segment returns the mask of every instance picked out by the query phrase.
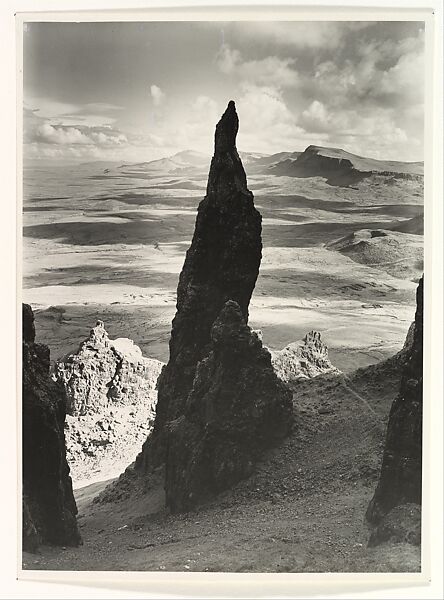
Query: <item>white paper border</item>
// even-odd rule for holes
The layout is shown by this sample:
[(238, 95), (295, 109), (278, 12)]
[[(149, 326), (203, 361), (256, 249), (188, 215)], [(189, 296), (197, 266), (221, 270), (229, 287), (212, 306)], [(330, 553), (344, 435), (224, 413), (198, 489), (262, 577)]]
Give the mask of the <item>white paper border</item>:
[[(8, 496), (1, 512), (6, 519), (1, 546), (1, 573), (10, 576), (0, 588), (1, 594), (8, 589), (8, 597), (76, 598), (81, 597), (113, 598), (136, 597), (303, 597), (315, 595), (323, 597), (358, 597), (357, 590), (367, 589), (359, 598), (381, 598), (381, 587), (385, 598), (439, 598), (442, 584), (442, 240), (442, 8), (441, 1), (418, 1), (366, 2), (371, 8), (359, 8), (359, 1), (342, 2), (341, 7), (333, 8), (335, 2), (323, 1), (324, 8), (310, 4), (310, 8), (295, 0), (285, 7), (268, 7), (266, 2), (244, 0), (242, 9), (234, 8), (235, 2), (228, 0), (219, 9), (216, 2), (194, 0), (195, 8), (188, 8), (185, 2), (132, 2), (133, 10), (129, 11), (127, 4), (118, 0), (44, 1), (18, 1), (2, 3), (2, 39), (8, 49), (1, 61), (6, 67), (6, 82), (2, 105), (2, 118), (6, 115), (1, 163), (8, 175), (3, 198), (5, 217), (2, 221), (2, 272), (5, 295), (2, 299), (2, 330), (5, 334), (1, 362), (12, 381), (8, 381), (3, 394), (5, 414), (0, 423), (8, 427), (0, 438), (5, 445), (1, 455), (3, 467), (7, 466), (2, 487)], [(14, 268), (14, 245), (22, 239), (15, 239), (15, 125), (13, 117), (16, 111), (15, 84), (15, 33), (14, 12), (27, 13), (18, 15), (17, 20), (64, 21), (190, 20), (426, 20), (426, 80), (425, 197), (426, 207), (425, 230), (425, 359), (426, 367), (424, 425), (424, 487), (433, 489), (423, 503), (424, 525), (432, 524), (435, 543), (428, 556), (428, 539), (423, 542), (423, 569), (421, 574), (284, 574), (146, 573), (21, 571), (22, 582), (14, 582), (16, 552), (17, 476), (16, 434), (17, 429), (16, 392), (22, 383), (15, 381), (14, 346), (19, 360), (21, 352), (16, 342), (21, 326), (14, 318), (17, 299), (15, 279), (21, 268), (20, 251), (16, 256), (20, 268)], [(17, 112), (21, 119), (21, 85), (17, 97)], [(435, 587), (416, 587), (431, 577)], [(18, 190), (21, 185), (20, 156), (18, 162)], [(431, 37), (429, 31), (434, 21), (435, 36)], [(167, 8), (179, 4), (172, 15)], [(30, 583), (31, 578), (39, 579), (40, 583)], [(75, 588), (83, 582), (89, 587)], [(55, 582), (45, 586), (43, 580)], [(39, 10), (39, 16), (28, 13)], [(105, 13), (93, 12), (108, 8)], [(114, 12), (124, 7), (126, 12)], [(399, 589), (407, 584), (414, 587)]]

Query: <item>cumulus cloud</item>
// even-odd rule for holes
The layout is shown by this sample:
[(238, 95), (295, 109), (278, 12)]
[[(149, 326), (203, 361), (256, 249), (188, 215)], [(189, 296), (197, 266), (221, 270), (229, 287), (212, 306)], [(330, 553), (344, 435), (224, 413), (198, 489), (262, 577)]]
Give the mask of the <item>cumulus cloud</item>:
[[(121, 78), (109, 78), (104, 88), (101, 81), (91, 81), (78, 95), (70, 89), (71, 82), (68, 74), (66, 89), (61, 84), (65, 75), (58, 71), (52, 97), (42, 97), (43, 83), (35, 87), (36, 98), (27, 96), (25, 115), (25, 140), (31, 153), (44, 152), (48, 155), (111, 156), (114, 152), (120, 157), (139, 154), (135, 160), (147, 160), (188, 148), (211, 153), (213, 145), (214, 127), (230, 99), (235, 100), (240, 118), (238, 145), (241, 150), (270, 153), (285, 150), (301, 150), (311, 143), (338, 146), (355, 153), (393, 159), (420, 160), (422, 151), (424, 103), (423, 85), (424, 63), (424, 32), (420, 23), (322, 22), (238, 22), (234, 23), (200, 23), (183, 29), (169, 43), (169, 50), (155, 60), (148, 85), (149, 98), (136, 61), (125, 63), (125, 72), (134, 75), (135, 85), (122, 90)], [(207, 33), (199, 38), (201, 51), (197, 57), (193, 50), (194, 35), (199, 27)], [(82, 104), (74, 99), (84, 99), (87, 88), (91, 101)], [(223, 41), (215, 50), (216, 29)], [(174, 80), (174, 87), (168, 88), (170, 73)], [(61, 40), (61, 51), (66, 51)]]
[(163, 102), (165, 98), (165, 94), (161, 89), (161, 88), (154, 84), (150, 86), (150, 92), (151, 96), (154, 106), (160, 106)]
[(236, 104), (242, 125), (238, 137), (239, 141), (238, 146), (245, 151), (269, 152), (277, 152), (283, 150), (297, 150), (311, 143), (320, 143), (327, 138), (321, 134), (319, 136), (307, 138), (306, 131), (298, 125), (295, 115), (289, 108), (280, 90), (269, 86), (259, 86), (245, 82), (241, 87), (241, 93)]
[(391, 106), (404, 107), (420, 102), (423, 96), (424, 50), (423, 32), (418, 37), (403, 39), (397, 42), (393, 40), (382, 40), (362, 41), (357, 45), (353, 54), (340, 63), (332, 59), (319, 62), (313, 73), (307, 72), (300, 80), (299, 89), (307, 96), (314, 96), (334, 106)]
[(218, 67), (224, 74), (237, 76), (241, 81), (248, 81), (262, 85), (270, 85), (278, 87), (291, 87), (296, 85), (298, 80), (297, 72), (292, 68), (297, 61), (293, 58), (279, 58), (275, 56), (269, 56), (262, 59), (254, 60), (244, 60), (241, 54), (238, 50), (230, 48), (229, 45), (224, 44), (219, 53), (217, 59), (217, 63)]
[(97, 145), (101, 146), (118, 145), (125, 143), (127, 139), (125, 135), (112, 129), (83, 127), (59, 126), (54, 126), (48, 123), (43, 123), (37, 126), (33, 133), (31, 133), (31, 141), (60, 145)]
[(333, 129), (336, 129), (338, 125), (334, 121), (333, 117), (327, 110), (323, 103), (315, 99), (309, 106), (308, 108), (303, 111), (299, 122), (307, 131), (320, 132), (329, 132)]

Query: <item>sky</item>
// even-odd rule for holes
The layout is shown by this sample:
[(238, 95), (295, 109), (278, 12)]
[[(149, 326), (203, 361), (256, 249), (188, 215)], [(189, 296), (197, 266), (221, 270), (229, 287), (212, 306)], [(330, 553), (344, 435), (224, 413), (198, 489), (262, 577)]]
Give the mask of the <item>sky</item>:
[(359, 155), (383, 159), (410, 161), (423, 160), (424, 60), (424, 22), (350, 22), (227, 22), (25, 23), (23, 37), (24, 157), (60, 161), (114, 160), (139, 162), (156, 159), (189, 149), (212, 155), (214, 127), (230, 99), (235, 100), (240, 122), (237, 146), (240, 151), (270, 154), (282, 151), (301, 151), (311, 144), (342, 148)]

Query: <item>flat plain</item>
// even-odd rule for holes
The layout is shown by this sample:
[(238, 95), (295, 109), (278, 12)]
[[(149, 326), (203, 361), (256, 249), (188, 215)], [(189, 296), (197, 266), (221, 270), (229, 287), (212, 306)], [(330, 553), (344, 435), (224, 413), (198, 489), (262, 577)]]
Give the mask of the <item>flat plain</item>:
[[(170, 326), (175, 310), (175, 295), (179, 273), (192, 236), (198, 203), (204, 197), (209, 160), (182, 152), (181, 161), (157, 161), (155, 168), (145, 163), (133, 165), (98, 163), (52, 167), (28, 165), (24, 171), (23, 244), (23, 299), (34, 307), (40, 340), (50, 346), (53, 361), (75, 349), (98, 319), (103, 320), (111, 337), (131, 337), (146, 356), (167, 361)], [(422, 271), (422, 234), (392, 231), (423, 215), (422, 181), (376, 175), (345, 187), (329, 185), (323, 177), (296, 177), (275, 175), (244, 155), (245, 169), (255, 202), (263, 217), (263, 260), (250, 308), (250, 324), (263, 332), (264, 344), (275, 350), (301, 338), (308, 330), (319, 329), (335, 366), (346, 372), (391, 356), (401, 348), (413, 317), (416, 282)], [(366, 233), (377, 230), (389, 232), (382, 240)], [(358, 241), (372, 237), (364, 252)]]

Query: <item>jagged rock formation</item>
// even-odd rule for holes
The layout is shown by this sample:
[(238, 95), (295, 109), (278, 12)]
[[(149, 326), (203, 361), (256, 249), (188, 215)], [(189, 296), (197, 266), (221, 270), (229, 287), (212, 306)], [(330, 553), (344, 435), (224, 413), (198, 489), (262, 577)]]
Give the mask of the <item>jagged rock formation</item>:
[(71, 415), (76, 416), (100, 412), (102, 408), (110, 405), (139, 403), (140, 399), (154, 390), (162, 363), (156, 360), (143, 357), (140, 348), (127, 338), (110, 339), (102, 321), (98, 321), (87, 339), (81, 343), (77, 352), (66, 356), (56, 364), (53, 377), (64, 385), (68, 400), (67, 412)]
[(22, 390), (23, 506), (23, 550), (35, 551), (39, 543), (46, 543), (58, 545), (77, 545), (81, 542), (76, 520), (77, 509), (72, 490), (72, 486), (66, 455), (64, 432), (66, 397), (63, 386), (53, 381), (49, 375), (50, 361), (50, 352), (46, 345), (35, 343), (34, 316), (30, 305), (23, 305), (23, 373)]
[(247, 326), (245, 317), (236, 301), (228, 301), (213, 325), (211, 332), (211, 349), (209, 355), (198, 364), (192, 388), (187, 400), (185, 414), (169, 424), (168, 447), (166, 465), (166, 503), (173, 512), (188, 510), (210, 496), (230, 487), (253, 472), (254, 465), (265, 449), (274, 445), (289, 433), (292, 423), (292, 395), (274, 373), (269, 352), (264, 348), (258, 336)]
[(194, 235), (180, 276), (177, 293), (177, 310), (172, 326), (169, 361), (161, 373), (158, 384), (158, 403), (153, 433), (137, 459), (137, 467), (146, 470), (163, 463), (165, 456), (165, 440), (166, 424), (184, 414), (186, 400), (192, 388), (197, 365), (210, 351), (210, 329), (228, 299), (237, 302), (244, 317), (248, 320), (248, 307), (258, 274), (261, 257), (261, 214), (254, 208), (253, 195), (247, 188), (246, 175), (235, 145), (238, 128), (238, 119), (234, 103), (230, 101), (226, 110), (216, 127), (215, 138), (215, 151), (211, 162), (206, 195), (199, 206)]
[(332, 373), (337, 373), (339, 372), (331, 363), (328, 356), (328, 348), (321, 340), (321, 333), (313, 331), (306, 334), (302, 341), (291, 343), (280, 351), (271, 351), (272, 364), (276, 373), (281, 380), (287, 384), (302, 378), (311, 378), (321, 374)]
[(366, 514), (367, 520), (376, 524), (395, 507), (407, 504), (421, 504), (422, 460), (422, 430), (423, 370), (423, 278), (421, 278), (417, 290), (417, 304), (413, 342), (410, 348), (408, 357), (404, 364), (399, 393), (392, 405), (389, 417), (383, 460), (379, 482), (373, 498), (368, 507)]
[(56, 364), (53, 377), (64, 386), (68, 399), (68, 412), (65, 430), (67, 450), (74, 482), (90, 481), (96, 477), (114, 476), (134, 460), (154, 423), (157, 396), (156, 385), (162, 366), (160, 361), (144, 357), (139, 347), (131, 340), (126, 338), (110, 339), (102, 321), (98, 321), (87, 339), (81, 343), (77, 352), (69, 355)]

